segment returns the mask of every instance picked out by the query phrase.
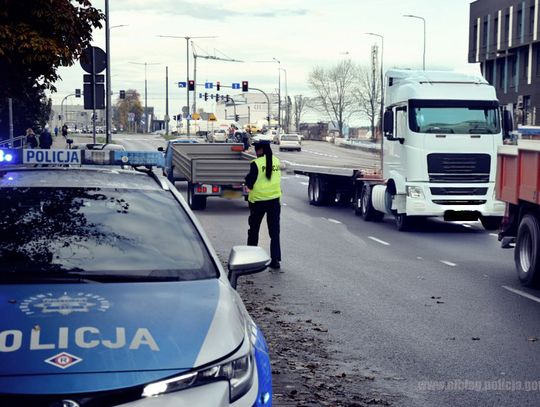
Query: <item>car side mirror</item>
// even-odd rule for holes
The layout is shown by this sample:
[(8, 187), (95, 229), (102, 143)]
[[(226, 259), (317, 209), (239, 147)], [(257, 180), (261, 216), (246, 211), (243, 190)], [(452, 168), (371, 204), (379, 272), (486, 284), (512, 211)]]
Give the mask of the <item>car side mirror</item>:
[(228, 267), (229, 273), (228, 277), (233, 288), (236, 288), (238, 277), (256, 273), (263, 271), (267, 268), (271, 261), (269, 256), (264, 249), (256, 246), (234, 246), (231, 250), (229, 256)]
[(511, 112), (508, 110), (504, 109), (503, 111), (502, 120), (503, 133), (504, 135), (508, 135), (513, 129), (513, 120)]

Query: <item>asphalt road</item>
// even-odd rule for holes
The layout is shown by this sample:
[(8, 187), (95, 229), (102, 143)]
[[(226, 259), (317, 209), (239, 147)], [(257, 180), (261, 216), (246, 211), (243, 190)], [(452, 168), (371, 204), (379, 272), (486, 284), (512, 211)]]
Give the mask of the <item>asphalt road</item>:
[[(282, 305), (300, 317), (312, 319), (329, 329), (321, 339), (327, 339), (334, 357), (374, 375), (373, 385), (399, 397), (394, 405), (414, 406), (540, 406), (540, 291), (521, 288), (515, 275), (512, 250), (501, 250), (494, 234), (484, 231), (479, 223), (447, 223), (430, 219), (419, 231), (404, 233), (396, 232), (392, 219), (387, 218), (381, 223), (364, 222), (347, 207), (312, 207), (307, 202), (307, 177), (283, 174), (282, 237), (282, 273), (264, 272), (253, 277), (255, 284), (270, 293), (280, 294)], [(233, 245), (246, 243), (248, 207), (245, 202), (209, 198), (207, 210), (196, 213), (218, 252), (225, 258)], [(277, 153), (284, 159), (297, 161), (312, 155), (338, 161), (349, 157), (350, 151), (323, 143), (308, 143), (301, 153)], [(126, 136), (118, 139), (129, 149), (154, 149), (162, 143), (152, 136)], [(262, 229), (260, 245), (269, 250), (267, 231)], [(177, 183), (179, 190), (185, 189), (182, 183)]]

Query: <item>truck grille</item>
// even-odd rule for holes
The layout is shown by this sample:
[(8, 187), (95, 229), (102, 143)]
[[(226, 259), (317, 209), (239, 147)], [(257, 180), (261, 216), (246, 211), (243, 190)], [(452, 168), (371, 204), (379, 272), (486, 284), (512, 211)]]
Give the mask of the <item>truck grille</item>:
[(432, 195), (443, 195), (447, 196), (448, 195), (452, 196), (461, 195), (486, 195), (489, 188), (481, 187), (461, 187), (463, 188), (455, 187), (431, 187), (430, 190)]
[(443, 205), (482, 205), (486, 203), (486, 200), (433, 200), (432, 202), (436, 204)]
[(480, 183), (489, 182), (491, 156), (487, 154), (443, 154), (435, 153), (427, 155), (428, 171), (430, 182), (439, 183)]

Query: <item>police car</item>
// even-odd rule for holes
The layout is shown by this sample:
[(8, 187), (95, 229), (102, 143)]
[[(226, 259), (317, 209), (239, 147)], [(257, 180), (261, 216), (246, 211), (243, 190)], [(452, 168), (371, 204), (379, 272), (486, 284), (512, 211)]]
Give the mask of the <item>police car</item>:
[[(234, 287), (239, 276), (265, 270), (270, 260), (264, 249), (237, 245), (231, 251), (226, 272), (200, 225), (176, 189), (164, 178), (155, 174), (152, 168), (163, 164), (163, 154), (156, 152), (69, 150), (0, 150), (0, 355), (0, 405), (5, 406), (196, 406), (272, 406), (272, 393), (269, 354), (263, 335), (249, 315)], [(121, 169), (120, 165), (136, 169)]]

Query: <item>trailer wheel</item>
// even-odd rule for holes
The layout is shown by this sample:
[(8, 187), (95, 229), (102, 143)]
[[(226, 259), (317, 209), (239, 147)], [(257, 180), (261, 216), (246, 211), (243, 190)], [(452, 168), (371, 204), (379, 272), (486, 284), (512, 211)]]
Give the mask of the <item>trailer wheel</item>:
[(309, 199), (311, 205), (318, 206), (323, 206), (329, 204), (330, 200), (330, 195), (322, 176), (312, 175), (309, 180), (308, 191)]
[(353, 206), (354, 212), (356, 216), (362, 216), (362, 210), (361, 195), (362, 189), (361, 185), (356, 184), (355, 186), (354, 184), (354, 193)]
[(480, 220), (485, 230), (491, 231), (498, 230), (502, 219), (501, 217), (493, 216), (482, 216), (481, 215)]
[(514, 254), (514, 258), (519, 280), (524, 285), (530, 287), (538, 286), (540, 282), (540, 230), (537, 218), (532, 215), (528, 214), (523, 217), (520, 223), (518, 230)]
[(196, 195), (194, 193), (194, 187), (193, 185), (190, 181), (188, 184), (188, 204), (192, 210), (203, 210), (206, 208), (207, 198), (206, 196)]
[(384, 217), (384, 213), (378, 211), (373, 207), (371, 199), (371, 188), (368, 184), (363, 184), (361, 192), (361, 215), (365, 221), (373, 221), (378, 222), (382, 221)]

